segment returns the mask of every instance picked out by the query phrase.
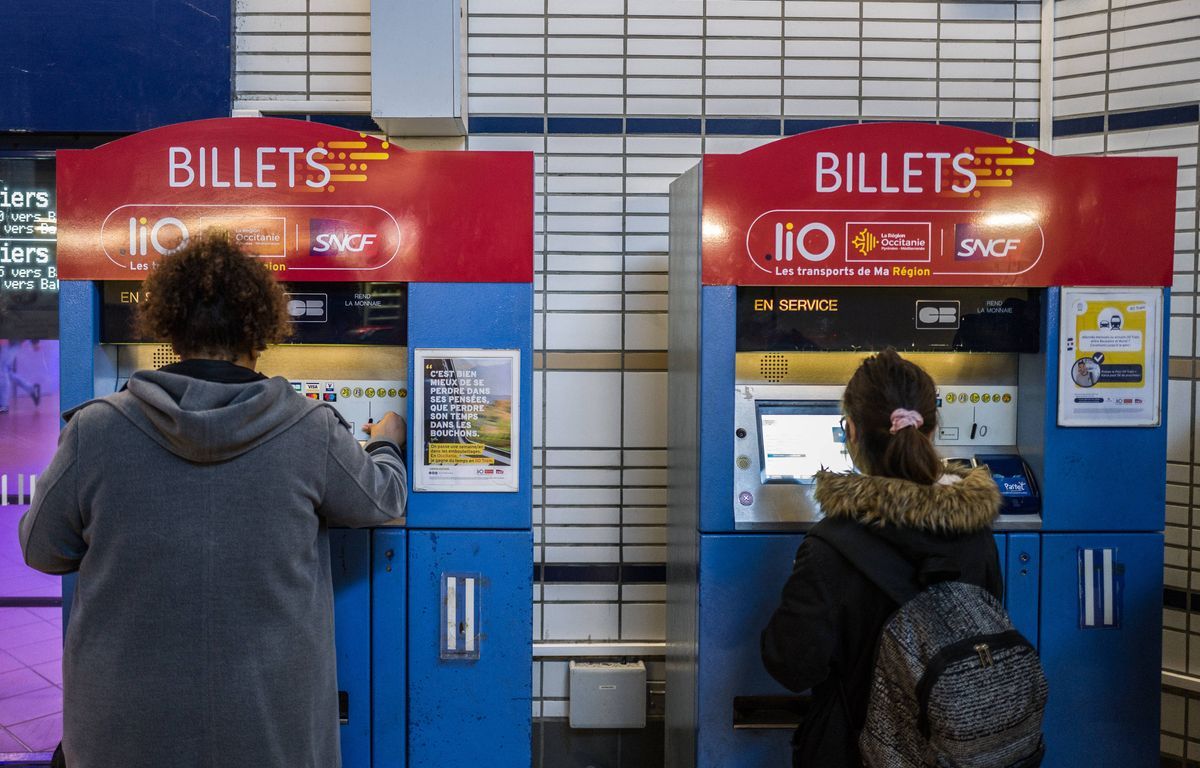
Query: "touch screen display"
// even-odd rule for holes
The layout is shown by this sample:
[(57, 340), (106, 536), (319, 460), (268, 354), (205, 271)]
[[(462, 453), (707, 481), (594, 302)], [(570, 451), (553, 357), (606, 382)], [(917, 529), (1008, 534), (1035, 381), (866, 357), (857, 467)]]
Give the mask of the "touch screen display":
[(846, 437), (841, 424), (840, 406), (836, 401), (776, 401), (757, 403), (757, 409), (760, 443), (760, 460), (764, 482), (799, 483), (811, 483), (815, 474), (823, 468), (833, 471), (849, 471), (854, 467), (846, 449)]

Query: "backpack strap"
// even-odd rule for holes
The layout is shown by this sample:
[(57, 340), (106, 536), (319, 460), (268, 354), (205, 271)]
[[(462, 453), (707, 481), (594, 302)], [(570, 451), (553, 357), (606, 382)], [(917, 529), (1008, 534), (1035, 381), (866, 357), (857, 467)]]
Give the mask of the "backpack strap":
[(920, 593), (923, 587), (918, 580), (918, 569), (888, 542), (880, 536), (875, 535), (860, 523), (844, 518), (827, 518), (812, 528), (807, 535), (820, 540), (827, 544), (840, 554), (868, 579), (898, 605), (903, 605)]

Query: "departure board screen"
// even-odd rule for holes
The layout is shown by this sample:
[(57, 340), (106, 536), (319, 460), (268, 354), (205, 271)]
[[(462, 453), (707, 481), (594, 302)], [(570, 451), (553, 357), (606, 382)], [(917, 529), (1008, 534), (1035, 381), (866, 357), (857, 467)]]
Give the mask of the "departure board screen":
[(757, 403), (761, 467), (764, 482), (795, 483), (810, 484), (820, 469), (842, 472), (854, 469), (846, 447), (846, 436), (841, 424), (841, 415), (838, 403), (834, 401), (774, 401)]
[(59, 435), (59, 373), (58, 310), (59, 288), (56, 253), (57, 220), (56, 216), (55, 161), (50, 157), (0, 156), (0, 506), (28, 503), (35, 480), (50, 461)]
[(0, 157), (0, 338), (57, 339), (58, 279), (56, 253), (56, 235), (57, 231), (54, 160), (50, 158), (16, 157)]

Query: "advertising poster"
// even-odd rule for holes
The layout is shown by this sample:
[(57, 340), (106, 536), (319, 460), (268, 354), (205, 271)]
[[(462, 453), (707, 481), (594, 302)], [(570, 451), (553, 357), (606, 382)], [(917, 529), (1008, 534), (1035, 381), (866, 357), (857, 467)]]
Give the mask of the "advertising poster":
[(28, 503), (31, 488), (52, 457), (59, 433), (58, 380), (58, 288), (56, 234), (55, 162), (52, 158), (24, 157), (0, 157), (0, 505)]
[(415, 350), (416, 390), (414, 434), (419, 441), (418, 450), (414, 456), (416, 491), (435, 491), (514, 492), (518, 490), (519, 350)]
[(1061, 426), (1157, 426), (1160, 421), (1160, 400), (1162, 355), (1160, 329), (1163, 293), (1158, 289), (1091, 289), (1063, 288), (1062, 293), (1058, 421)]

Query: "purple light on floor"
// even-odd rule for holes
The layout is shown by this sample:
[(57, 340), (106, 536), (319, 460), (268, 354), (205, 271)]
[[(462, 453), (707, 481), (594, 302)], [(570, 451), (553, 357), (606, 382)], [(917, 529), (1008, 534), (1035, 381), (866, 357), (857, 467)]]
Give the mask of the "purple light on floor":
[[(0, 608), (0, 754), (25, 754), (52, 751), (62, 738), (62, 632), (61, 609), (56, 607)], [(25, 566), (19, 549), (18, 522), (26, 506), (0, 505), (0, 598), (61, 597), (61, 578), (39, 573)]]

